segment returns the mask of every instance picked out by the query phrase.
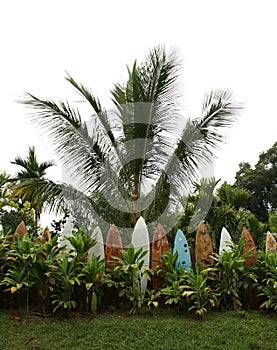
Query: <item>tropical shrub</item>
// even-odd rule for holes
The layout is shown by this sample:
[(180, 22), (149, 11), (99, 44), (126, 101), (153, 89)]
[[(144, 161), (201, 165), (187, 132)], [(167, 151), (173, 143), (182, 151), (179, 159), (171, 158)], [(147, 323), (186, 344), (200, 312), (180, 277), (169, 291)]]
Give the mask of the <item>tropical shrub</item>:
[(203, 318), (207, 312), (209, 306), (215, 307), (217, 303), (218, 294), (211, 288), (210, 283), (210, 277), (209, 275), (210, 269), (201, 269), (200, 263), (198, 262), (195, 264), (195, 268), (191, 268), (188, 273), (185, 274), (182, 285), (181, 284), (180, 288), (182, 292), (182, 296), (186, 298), (189, 304), (188, 311), (194, 311), (197, 316)]
[(57, 241), (58, 243), (58, 236), (55, 236), (50, 240), (42, 244), (39, 250), (38, 258), (34, 267), (33, 272), (33, 277), (35, 281), (34, 290), (35, 288), (34, 294), (39, 297), (38, 303), (42, 302), (41, 303), (42, 312), (46, 314), (50, 307), (49, 279), (50, 281), (52, 277), (53, 266), (56, 266), (56, 261), (62, 252), (62, 248), (58, 246)]
[(142, 288), (141, 282), (143, 277), (144, 271), (143, 272), (144, 256), (148, 253), (141, 248), (136, 251), (132, 245), (128, 246), (127, 250), (121, 250), (122, 258), (114, 256), (112, 257), (115, 261), (110, 262), (116, 266), (108, 273), (106, 280), (108, 287), (115, 287), (119, 289), (119, 297), (125, 296), (132, 306), (129, 314), (135, 314), (140, 304), (143, 300), (143, 295), (145, 291)]
[(156, 269), (156, 275), (162, 277), (164, 284), (161, 290), (161, 295), (163, 296), (165, 304), (170, 305), (176, 305), (177, 309), (181, 309), (185, 306), (184, 302), (184, 298), (182, 298), (182, 291), (180, 290), (180, 286), (183, 280), (182, 279), (185, 273), (185, 271), (182, 267), (178, 268), (176, 266), (176, 262), (178, 254), (177, 251), (174, 255), (172, 251), (169, 251), (161, 257), (163, 264)]
[(69, 259), (67, 254), (62, 254), (56, 261), (56, 263), (53, 267), (51, 274), (51, 281), (50, 288), (51, 292), (52, 303), (54, 307), (53, 312), (54, 312), (60, 308), (66, 311), (67, 310), (69, 311), (78, 307), (76, 298), (74, 298), (74, 288), (75, 284), (80, 285), (81, 283), (79, 275), (81, 268), (76, 256), (70, 259)]
[(232, 244), (232, 249), (229, 251), (224, 251), (219, 254), (215, 254), (213, 257), (216, 263), (213, 269), (214, 287), (215, 291), (218, 295), (218, 305), (227, 309), (231, 308), (242, 307), (242, 303), (241, 299), (240, 290), (243, 286), (245, 289), (248, 287), (247, 278), (249, 271), (245, 268), (244, 263), (246, 258), (250, 253), (243, 253), (244, 238), (241, 238), (238, 244)]
[(85, 230), (81, 227), (77, 232), (72, 232), (72, 236), (65, 237), (70, 243), (73, 249), (70, 253), (74, 255), (76, 254), (77, 256), (78, 261), (86, 261), (88, 252), (96, 243), (95, 239), (94, 239), (88, 235), (87, 234)]
[(23, 293), (26, 297), (25, 301), (27, 313), (29, 309), (29, 298), (30, 288), (36, 283), (33, 272), (34, 271), (34, 267), (37, 261), (41, 248), (39, 244), (31, 241), (31, 240), (26, 233), (22, 239), (19, 235), (18, 239), (11, 243), (9, 251), (6, 253), (5, 260), (4, 268), (6, 271), (4, 276), (0, 284), (7, 287), (3, 290), (12, 294), (16, 293), (18, 296), (18, 305), (20, 312), (21, 310), (22, 301), (21, 299)]
[(159, 305), (159, 301), (158, 301), (161, 295), (161, 291), (157, 291), (152, 289), (147, 289), (145, 293), (145, 295), (142, 301), (142, 303), (146, 305), (151, 313), (152, 313), (153, 309), (158, 307)]
[(101, 298), (103, 295), (104, 284), (105, 278), (105, 261), (103, 260), (100, 261), (98, 257), (92, 255), (92, 259), (88, 262), (84, 262), (82, 268), (79, 278), (85, 286), (86, 296), (86, 303), (88, 307), (88, 310), (95, 314), (100, 304)]
[(257, 278), (255, 280), (255, 285), (259, 291), (259, 295), (263, 301), (260, 305), (260, 308), (263, 308), (277, 310), (277, 256), (275, 251), (268, 251), (267, 254), (261, 252), (259, 257), (259, 261), (257, 266), (255, 270)]

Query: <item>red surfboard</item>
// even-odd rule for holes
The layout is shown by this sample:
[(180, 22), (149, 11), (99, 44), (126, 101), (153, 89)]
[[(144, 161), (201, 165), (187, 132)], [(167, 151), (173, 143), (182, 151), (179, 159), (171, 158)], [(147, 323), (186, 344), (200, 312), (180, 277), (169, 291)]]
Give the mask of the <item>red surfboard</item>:
[(249, 267), (251, 265), (256, 263), (257, 259), (257, 255), (256, 246), (253, 238), (249, 231), (246, 227), (243, 227), (241, 237), (245, 238), (244, 246), (243, 251), (245, 253), (249, 251), (250, 249), (254, 248), (252, 252), (250, 254), (246, 259), (244, 263), (245, 267)]
[(151, 250), (151, 268), (155, 268), (157, 266), (161, 266), (163, 265), (163, 261), (160, 257), (165, 254), (168, 250), (168, 242), (167, 238), (166, 233), (162, 225), (159, 223), (155, 229), (152, 241)]
[(120, 234), (116, 226), (113, 224), (110, 228), (107, 235), (105, 247), (105, 253), (106, 267), (109, 268), (112, 266), (110, 262), (116, 260), (112, 258), (112, 256), (116, 256), (122, 258), (122, 254), (119, 251), (123, 249), (122, 240)]

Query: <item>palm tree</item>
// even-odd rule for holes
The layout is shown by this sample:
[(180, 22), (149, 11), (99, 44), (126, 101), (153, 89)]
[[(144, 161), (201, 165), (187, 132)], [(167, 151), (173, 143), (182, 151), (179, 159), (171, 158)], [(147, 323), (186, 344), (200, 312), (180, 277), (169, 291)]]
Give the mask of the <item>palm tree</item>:
[(35, 216), (36, 224), (39, 220), (44, 202), (44, 198), (40, 190), (41, 185), (46, 182), (45, 181), (46, 170), (55, 164), (51, 161), (38, 163), (36, 154), (35, 153), (35, 147), (29, 147), (27, 159), (24, 159), (18, 156), (11, 163), (19, 166), (23, 169), (18, 172), (12, 180), (14, 182), (16, 182), (14, 193), (14, 196), (23, 200), (24, 201), (28, 201), (31, 203), (31, 207), (35, 209)]
[(56, 150), (70, 175), (74, 180), (73, 184), (47, 182), (40, 187), (51, 209), (56, 210), (78, 202), (79, 208), (75, 208), (74, 212), (80, 210), (80, 203), (88, 203), (94, 220), (104, 219), (106, 214), (110, 216), (110, 222), (128, 226), (134, 225), (140, 214), (149, 222), (158, 218), (167, 222), (180, 206), (180, 200), (190, 190), (192, 182), (196, 180), (202, 166), (209, 164), (213, 158), (213, 149), (217, 147), (223, 139), (220, 129), (232, 125), (240, 107), (232, 102), (231, 93), (227, 90), (217, 90), (205, 95), (202, 114), (197, 120), (180, 116), (181, 96), (178, 79), (181, 66), (177, 51), (167, 54), (162, 47), (155, 47), (140, 65), (135, 61), (132, 67), (128, 67), (128, 78), (126, 83), (116, 83), (112, 91), (112, 100), (115, 106), (113, 110), (106, 110), (88, 88), (78, 83), (68, 74), (66, 79), (77, 91), (92, 109), (92, 116), (85, 122), (79, 110), (70, 106), (68, 102), (55, 102), (51, 100), (42, 100), (28, 93), (22, 102), (34, 109), (33, 117), (35, 121), (49, 132), (56, 146)]

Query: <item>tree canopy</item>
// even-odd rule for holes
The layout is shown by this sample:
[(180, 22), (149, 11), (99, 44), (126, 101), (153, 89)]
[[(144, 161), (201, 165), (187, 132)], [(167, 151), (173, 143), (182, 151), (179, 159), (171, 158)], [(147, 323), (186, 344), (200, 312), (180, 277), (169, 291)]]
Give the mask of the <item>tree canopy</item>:
[(253, 169), (248, 162), (240, 163), (239, 165), (239, 169), (236, 174), (236, 179), (235, 186), (246, 189), (251, 195), (246, 202), (245, 207), (254, 213), (258, 219), (264, 222), (268, 220), (269, 216), (268, 212), (277, 209), (277, 142), (269, 149), (259, 155), (259, 160)]

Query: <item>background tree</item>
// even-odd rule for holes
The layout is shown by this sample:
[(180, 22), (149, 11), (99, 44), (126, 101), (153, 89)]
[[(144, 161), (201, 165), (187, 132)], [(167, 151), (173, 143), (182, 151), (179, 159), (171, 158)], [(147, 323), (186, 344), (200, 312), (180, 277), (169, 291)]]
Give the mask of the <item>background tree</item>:
[(259, 220), (265, 223), (269, 217), (268, 211), (271, 210), (277, 209), (277, 142), (272, 147), (265, 152), (260, 154), (258, 161), (253, 170), (248, 162), (239, 164), (239, 169), (236, 175), (236, 179), (235, 186), (245, 189), (251, 193), (251, 195), (245, 204), (245, 207), (255, 214)]
[(10, 176), (6, 172), (0, 173), (0, 224), (4, 234), (14, 234), (15, 231), (20, 222), (24, 221), (29, 234), (32, 236), (37, 233), (35, 220), (34, 217), (34, 209), (32, 209), (29, 202), (22, 202), (15, 198), (14, 198), (13, 194), (15, 190), (14, 184)]
[(166, 219), (169, 223), (171, 215), (175, 220), (175, 212), (181, 208), (181, 199), (191, 188), (191, 183), (197, 179), (199, 167), (213, 160), (213, 150), (223, 139), (220, 129), (230, 126), (234, 121), (240, 107), (233, 102), (230, 92), (226, 90), (213, 91), (205, 96), (202, 115), (193, 120), (179, 115), (180, 93), (178, 82), (180, 63), (176, 52), (166, 53), (162, 47), (152, 49), (146, 59), (140, 65), (135, 61), (132, 67), (128, 67), (128, 78), (126, 83), (116, 83), (112, 92), (112, 97), (115, 107), (113, 111), (106, 111), (91, 91), (68, 75), (66, 79), (92, 108), (93, 114), (86, 122), (82, 119), (79, 110), (71, 107), (68, 102), (55, 103), (51, 100), (42, 100), (28, 93), (23, 103), (34, 109), (34, 120), (47, 130), (55, 143), (57, 153), (75, 181), (74, 185), (47, 183), (39, 187), (42, 197), (46, 199), (51, 209), (59, 209), (71, 203), (78, 203), (79, 207), (74, 212), (80, 211), (82, 201), (102, 216), (109, 210), (109, 222), (132, 227), (140, 214), (149, 222), (160, 217), (167, 207)]
[(34, 209), (32, 209), (30, 203), (26, 201), (23, 203), (16, 201), (11, 200), (5, 204), (7, 205), (0, 207), (0, 223), (2, 226), (3, 231), (5, 235), (14, 234), (17, 227), (21, 221), (24, 221), (27, 229), (28, 234), (31, 238), (37, 234), (37, 227), (34, 216)]
[(269, 222), (270, 228), (269, 228), (271, 232), (277, 233), (277, 210), (273, 210), (269, 212)]
[(51, 161), (44, 162), (42, 163), (38, 163), (37, 158), (34, 147), (29, 147), (28, 155), (26, 159), (20, 157), (16, 157), (11, 163), (19, 166), (23, 169), (16, 174), (12, 180), (16, 182), (15, 189), (13, 195), (18, 198), (22, 199), (22, 201), (28, 201), (31, 203), (31, 207), (35, 209), (35, 219), (37, 223), (39, 221), (42, 209), (44, 203), (44, 199), (42, 195), (40, 190), (40, 186), (44, 183), (46, 172), (48, 168), (55, 164)]
[(3, 173), (0, 173), (0, 208), (7, 204), (11, 195), (11, 186), (9, 180), (10, 180), (10, 176), (5, 172), (1, 172)]

